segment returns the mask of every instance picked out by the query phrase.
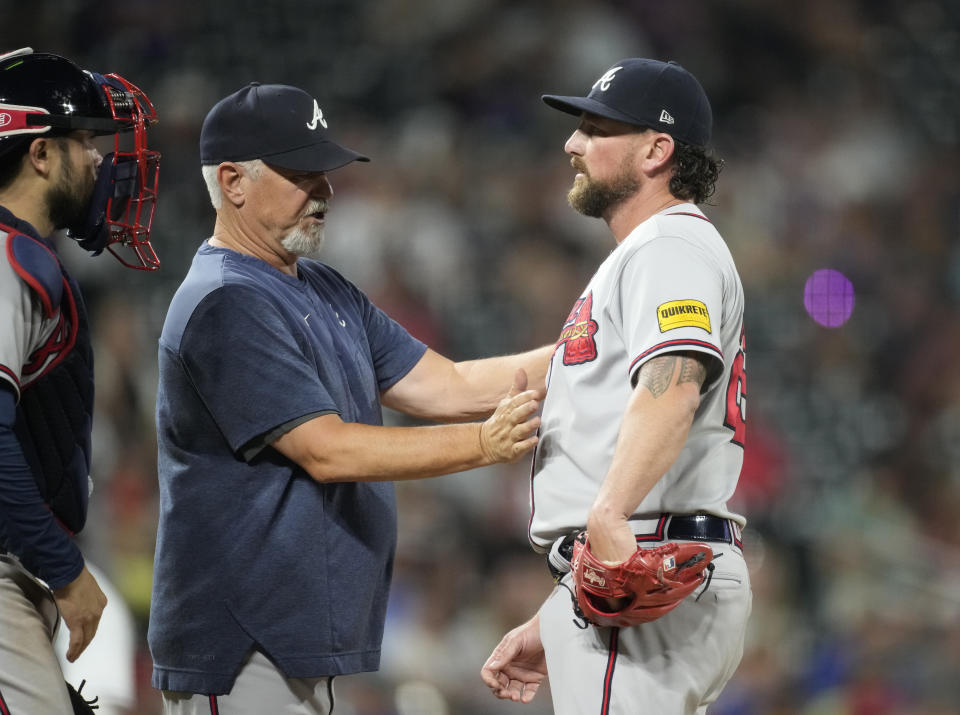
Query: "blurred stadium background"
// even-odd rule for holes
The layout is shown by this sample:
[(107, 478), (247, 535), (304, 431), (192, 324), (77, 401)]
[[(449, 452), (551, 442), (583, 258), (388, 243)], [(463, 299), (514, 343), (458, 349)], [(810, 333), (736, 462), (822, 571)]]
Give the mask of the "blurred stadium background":
[[(67, 55), (89, 69), (123, 74), (147, 91), (162, 117), (149, 142), (163, 153), (154, 244), (164, 264), (158, 273), (140, 274), (66, 246), (67, 259), (85, 285), (98, 351), (95, 491), (84, 551), (109, 574), (136, 616), (136, 713), (159, 713), (145, 640), (157, 507), (154, 411), (156, 342), (168, 301), (214, 221), (199, 172), (197, 144), (201, 119), (216, 100), (250, 81), (293, 83), (314, 92), (337, 135), (375, 160), (335, 172), (327, 258), (431, 347), (459, 359), (520, 350), (554, 340), (578, 292), (613, 245), (602, 223), (577, 216), (564, 202), (573, 175), (561, 148), (574, 124), (539, 101), (542, 92), (580, 93), (615, 60), (632, 55), (676, 59), (699, 77), (713, 100), (716, 148), (727, 163), (709, 214), (733, 249), (747, 294), (748, 452), (736, 503), (750, 518), (745, 536), (756, 601), (743, 663), (712, 714), (955, 714), (960, 700), (960, 373), (960, 5), (954, 0), (724, 0), (515, 2), (511, 0), (233, 0), (34, 0), (1, 5), (0, 50), (26, 46)], [(503, 632), (530, 616), (552, 584), (526, 543), (527, 463), (399, 487), (401, 533), (381, 672), (338, 679), (338, 711), (347, 715), (467, 715), (552, 712), (547, 691), (527, 708), (493, 700), (478, 678), (479, 667)], [(857, 291), (852, 318), (840, 328), (822, 328), (804, 312), (803, 285), (821, 267), (843, 271)]]

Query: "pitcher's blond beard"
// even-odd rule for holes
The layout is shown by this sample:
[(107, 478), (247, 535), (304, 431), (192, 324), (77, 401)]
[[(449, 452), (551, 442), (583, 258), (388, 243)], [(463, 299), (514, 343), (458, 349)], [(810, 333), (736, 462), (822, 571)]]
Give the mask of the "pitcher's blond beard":
[(588, 176), (583, 165), (575, 160), (571, 161), (572, 165), (583, 173), (575, 182), (567, 196), (568, 202), (575, 210), (589, 217), (602, 218), (615, 208), (620, 203), (634, 195), (641, 187), (640, 182), (634, 177), (632, 165), (634, 160), (634, 153), (629, 153), (623, 157), (618, 175), (605, 182), (592, 179)]

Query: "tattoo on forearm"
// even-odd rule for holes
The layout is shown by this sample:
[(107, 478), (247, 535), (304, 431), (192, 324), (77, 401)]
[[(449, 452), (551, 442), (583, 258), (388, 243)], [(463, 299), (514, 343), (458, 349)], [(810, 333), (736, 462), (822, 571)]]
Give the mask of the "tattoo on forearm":
[(651, 393), (654, 398), (658, 398), (666, 392), (671, 385), (679, 361), (679, 373), (675, 385), (690, 382), (702, 387), (706, 379), (707, 368), (699, 358), (681, 354), (660, 356), (651, 360), (640, 369), (638, 376), (638, 385), (645, 387)]
[(681, 369), (677, 384), (688, 382), (692, 382), (702, 387), (706, 377), (706, 367), (699, 359), (685, 356), (681, 358)]
[(678, 358), (671, 355), (653, 358), (641, 368), (639, 375), (639, 385), (647, 388), (654, 398), (658, 398), (666, 392), (670, 385)]

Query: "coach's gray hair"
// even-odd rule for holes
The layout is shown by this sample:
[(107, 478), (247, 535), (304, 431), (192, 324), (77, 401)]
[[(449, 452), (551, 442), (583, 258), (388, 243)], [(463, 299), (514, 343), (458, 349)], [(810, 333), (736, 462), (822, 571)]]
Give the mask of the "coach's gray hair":
[[(212, 165), (203, 165), (201, 168), (203, 177), (206, 184), (211, 203), (214, 209), (219, 211), (222, 206), (223, 200), (222, 192), (218, 181), (217, 174), (218, 164)], [(253, 160), (233, 162), (242, 168), (244, 172), (250, 175), (252, 179), (256, 180), (260, 178), (264, 165), (262, 159), (253, 159)]]

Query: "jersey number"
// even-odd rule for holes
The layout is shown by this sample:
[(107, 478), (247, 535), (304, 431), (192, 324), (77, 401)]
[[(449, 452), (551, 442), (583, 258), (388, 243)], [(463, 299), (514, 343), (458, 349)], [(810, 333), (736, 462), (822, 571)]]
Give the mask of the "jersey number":
[(745, 333), (742, 327), (740, 341), (740, 348), (733, 362), (731, 374), (726, 393), (726, 416), (724, 425), (734, 431), (731, 441), (743, 447), (745, 442), (746, 398), (745, 349)]

